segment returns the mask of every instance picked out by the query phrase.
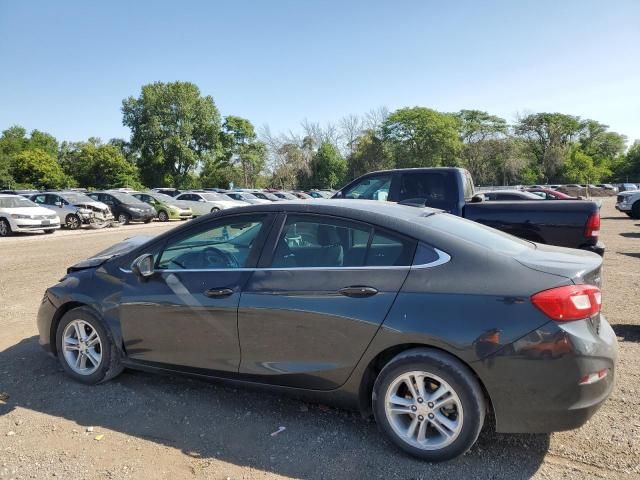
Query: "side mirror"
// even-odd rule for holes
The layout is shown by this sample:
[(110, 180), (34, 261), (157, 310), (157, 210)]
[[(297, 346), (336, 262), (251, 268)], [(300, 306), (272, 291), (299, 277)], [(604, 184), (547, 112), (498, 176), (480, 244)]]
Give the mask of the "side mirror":
[(199, 197), (198, 202), (206, 202), (206, 200), (202, 198), (200, 198)]
[(153, 262), (154, 264), (153, 255), (149, 254), (143, 254), (137, 258), (132, 262), (131, 267), (132, 272), (139, 276), (143, 278), (148, 278), (154, 274)]
[(485, 199), (484, 195), (482, 194), (477, 194), (473, 196), (471, 200), (472, 203), (480, 203), (484, 201)]
[(62, 208), (63, 204), (62, 202), (58, 201), (59, 202), (55, 202), (55, 205), (60, 208)]

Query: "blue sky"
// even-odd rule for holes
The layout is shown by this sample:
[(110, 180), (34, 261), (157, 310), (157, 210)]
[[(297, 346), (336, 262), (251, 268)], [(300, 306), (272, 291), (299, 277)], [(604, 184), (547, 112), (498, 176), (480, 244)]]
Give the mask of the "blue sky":
[(61, 140), (82, 140), (91, 136), (128, 138), (130, 131), (121, 125), (121, 99), (138, 94), (143, 83), (180, 80), (195, 82), (204, 94), (213, 96), (222, 114), (245, 116), (257, 126), (268, 124), (274, 132), (296, 130), (303, 118), (323, 123), (384, 105), (391, 109), (417, 105), (448, 111), (475, 107), (513, 120), (518, 113), (556, 111), (594, 118), (632, 139), (640, 139), (640, 1), (449, 1), (199, 1), (58, 1), (0, 0), (0, 131), (13, 124), (48, 131)]

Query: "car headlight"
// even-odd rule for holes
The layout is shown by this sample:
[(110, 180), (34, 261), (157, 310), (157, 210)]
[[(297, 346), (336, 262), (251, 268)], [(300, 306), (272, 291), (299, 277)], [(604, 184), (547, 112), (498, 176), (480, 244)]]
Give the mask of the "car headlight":
[(174, 213), (178, 213), (182, 210), (181, 209), (175, 206), (169, 206), (169, 210)]
[(17, 214), (11, 214), (11, 217), (15, 219), (30, 219), (32, 218), (31, 215)]

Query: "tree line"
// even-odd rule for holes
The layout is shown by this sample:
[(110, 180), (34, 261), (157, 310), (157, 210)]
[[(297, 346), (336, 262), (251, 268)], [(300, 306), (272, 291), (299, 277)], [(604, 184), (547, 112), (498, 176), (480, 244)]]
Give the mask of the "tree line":
[(351, 115), (323, 126), (316, 122), (302, 121), (299, 132), (273, 134), (267, 125), (258, 131), (248, 119), (232, 115), (222, 117), (212, 97), (202, 95), (198, 87), (190, 82), (157, 82), (143, 86), (138, 96), (124, 99), (122, 103), (123, 124), (132, 131), (129, 139), (112, 139), (104, 143), (98, 137), (79, 142), (59, 141), (50, 134), (36, 130), (29, 133), (19, 125), (3, 130), (0, 140), (0, 186), (6, 188), (54, 188), (81, 187), (98, 188), (175, 186), (179, 188), (228, 187), (230, 183), (245, 187), (271, 187), (287, 189), (335, 188), (364, 173), (380, 169), (414, 167), (459, 166), (469, 169), (478, 185), (556, 183), (591, 183), (620, 182), (640, 179), (640, 145), (637, 141), (627, 150), (627, 138), (598, 121), (560, 113), (533, 113), (520, 116), (511, 125), (506, 119), (478, 110), (463, 110), (453, 113), (441, 112), (425, 107), (402, 108), (392, 112), (381, 106), (363, 115)]

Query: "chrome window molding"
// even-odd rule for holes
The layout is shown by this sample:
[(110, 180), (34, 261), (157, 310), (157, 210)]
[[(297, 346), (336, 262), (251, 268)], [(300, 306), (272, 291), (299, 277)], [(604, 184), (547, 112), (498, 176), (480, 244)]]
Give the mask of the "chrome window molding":
[[(376, 266), (344, 267), (286, 267), (278, 268), (274, 267), (230, 268), (202, 269), (156, 269), (155, 272), (166, 273), (216, 272), (243, 272), (266, 271), (344, 271), (379, 270), (405, 270), (422, 269), (436, 267), (447, 263), (451, 260), (451, 256), (441, 250), (433, 248), (438, 255), (438, 259), (425, 264), (402, 266)], [(126, 269), (121, 267), (120, 270), (124, 273), (132, 273), (131, 269)]]

